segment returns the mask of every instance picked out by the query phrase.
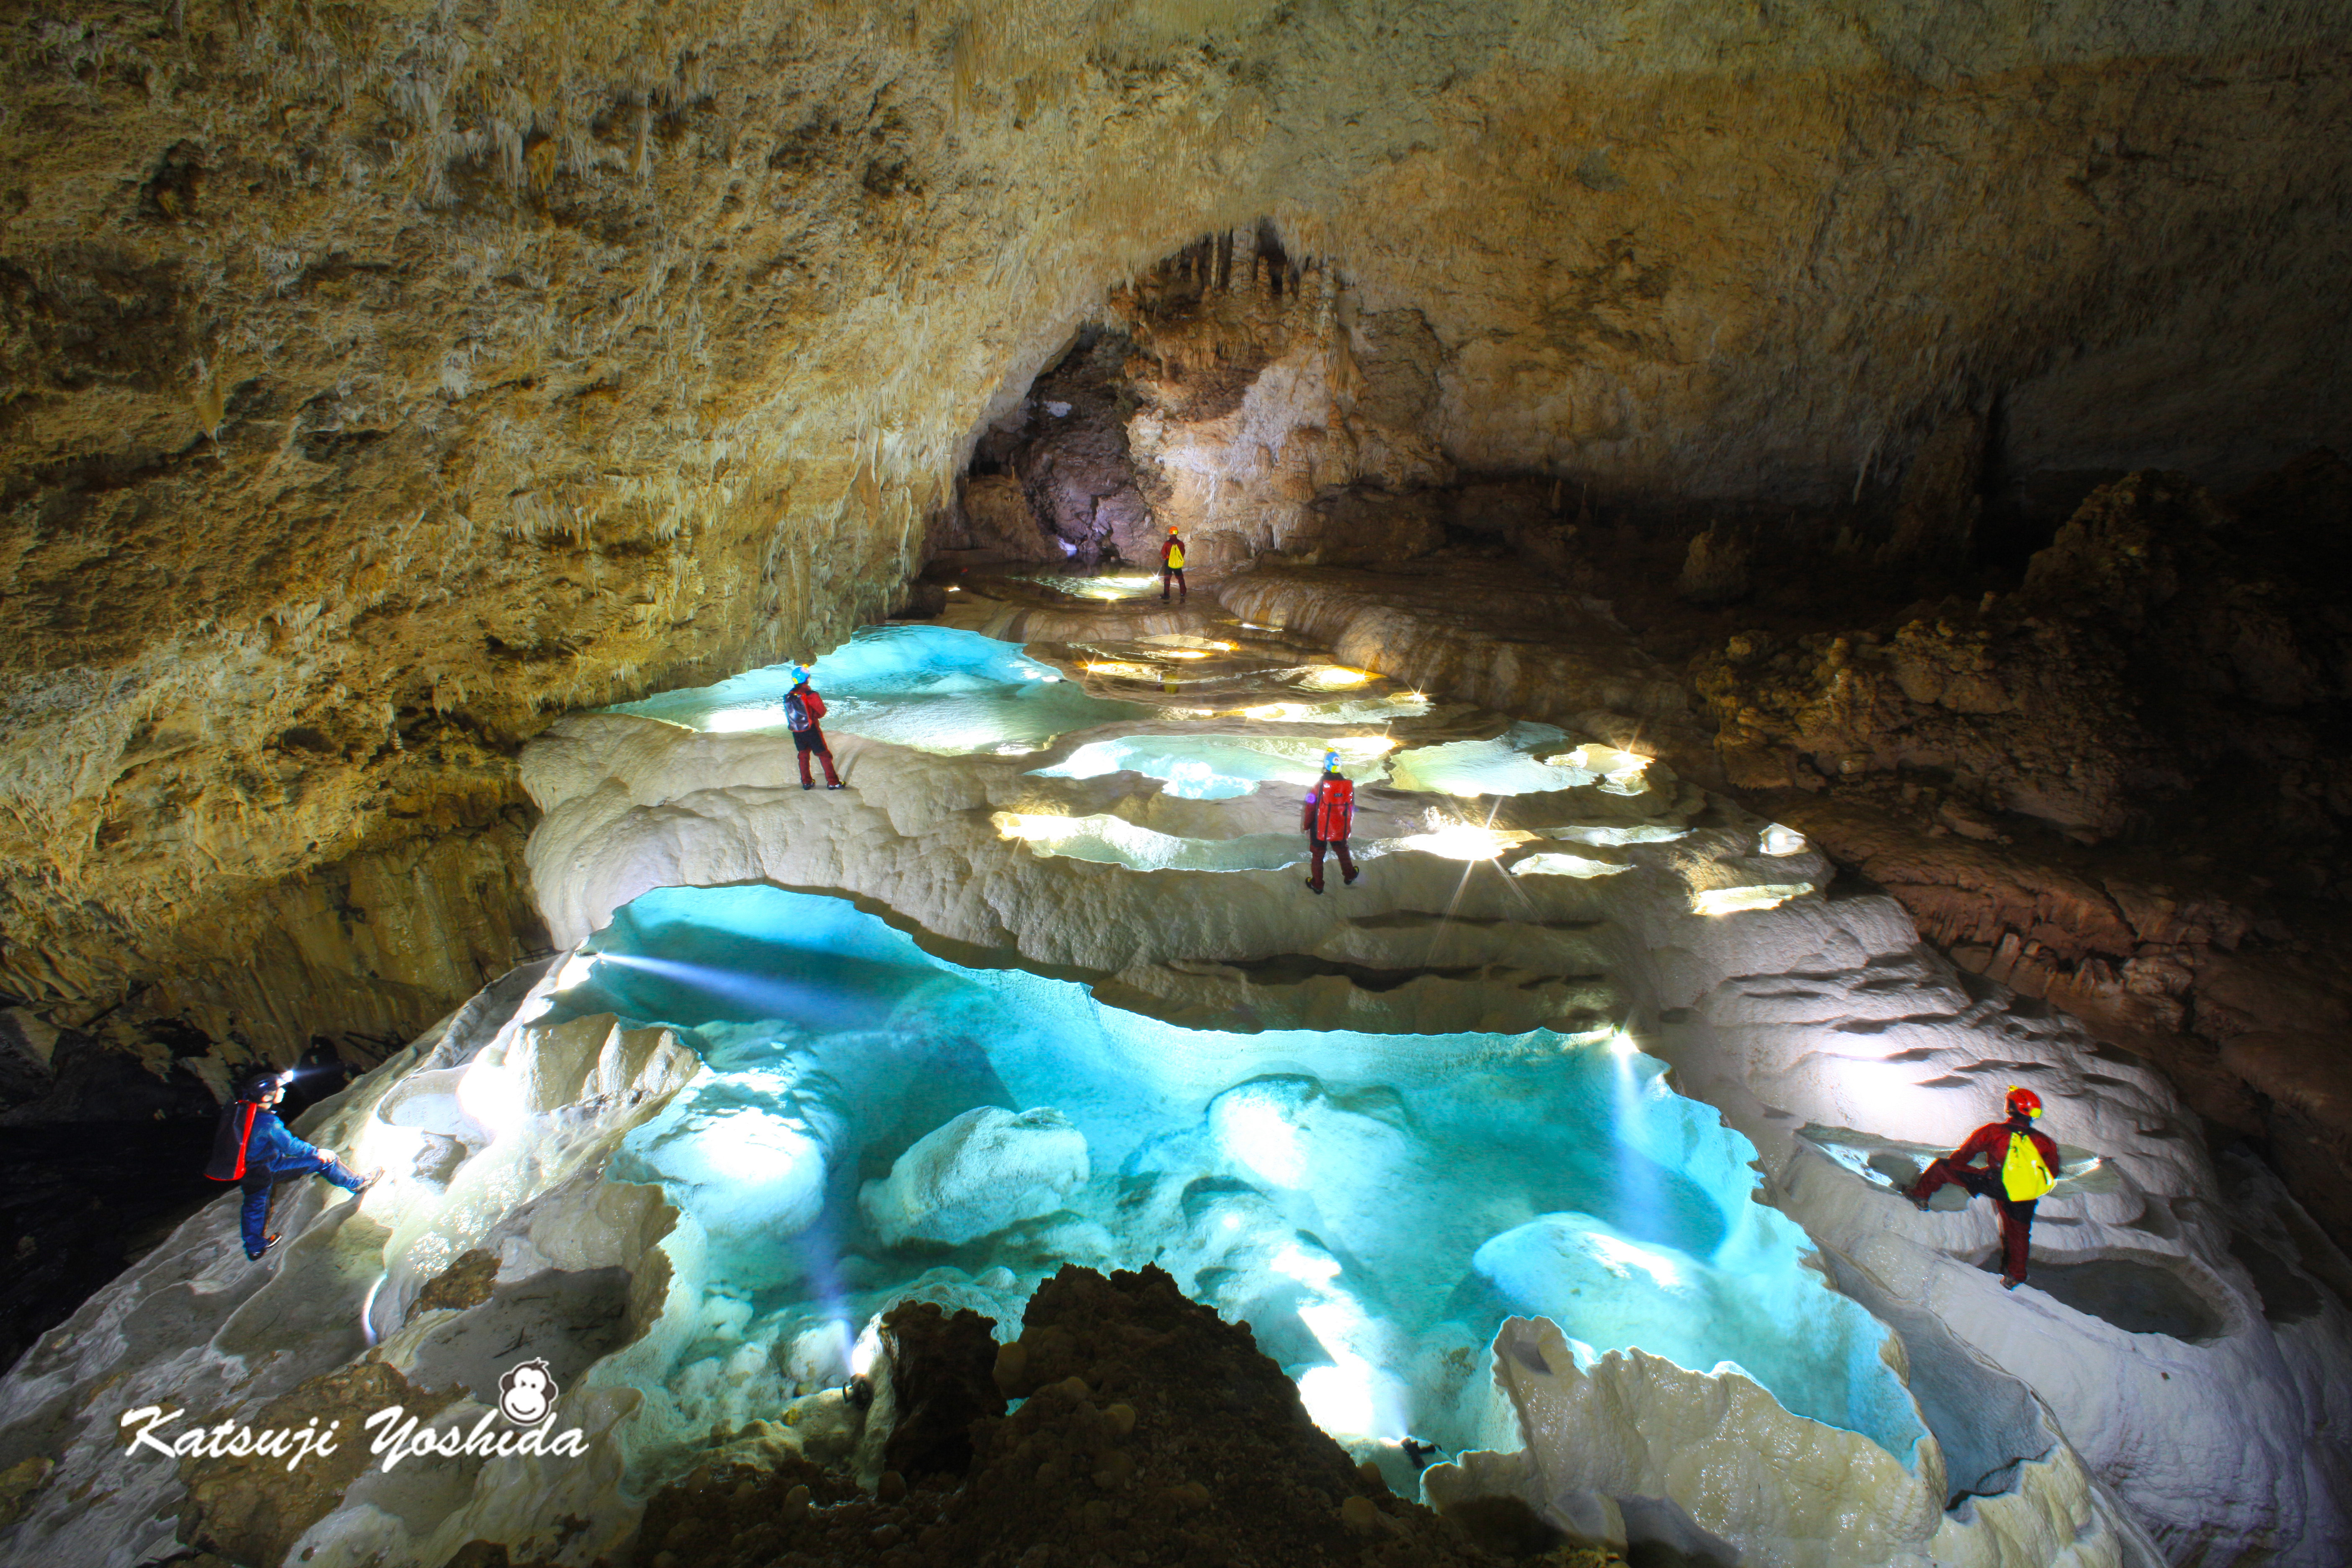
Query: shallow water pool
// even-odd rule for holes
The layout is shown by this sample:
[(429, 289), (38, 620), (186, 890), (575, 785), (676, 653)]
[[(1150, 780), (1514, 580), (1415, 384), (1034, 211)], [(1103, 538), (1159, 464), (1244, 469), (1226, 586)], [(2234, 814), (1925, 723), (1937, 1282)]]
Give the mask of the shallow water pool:
[[(585, 979), (559, 996), (559, 1010), (676, 1025), (705, 1060), (706, 1073), (627, 1142), (614, 1178), (661, 1184), (709, 1237), (708, 1311), (732, 1344), (758, 1342), (807, 1387), (839, 1376), (870, 1314), (908, 1293), (980, 1309), (1011, 1325), (1034, 1283), (1066, 1261), (1108, 1268), (1158, 1262), (1192, 1295), (1249, 1324), (1328, 1430), (1359, 1446), (1416, 1435), (1450, 1447), (1468, 1442), (1461, 1399), (1504, 1315), (1550, 1316), (1589, 1353), (1635, 1345), (1700, 1370), (1735, 1362), (1796, 1412), (1867, 1435), (1907, 1460), (1920, 1432), (1909, 1396), (1879, 1358), (1885, 1329), (1802, 1263), (1808, 1244), (1794, 1225), (1754, 1201), (1753, 1149), (1706, 1107), (1676, 1096), (1623, 1036), (1381, 1036), (1343, 1031), (1238, 1034), (1185, 1029), (1103, 1006), (1077, 983), (952, 963), (838, 899), (745, 888), (657, 890), (627, 906), (585, 951)], [(956, 1133), (983, 1122), (1001, 1135), (983, 1155)]]
[[(1013, 643), (949, 627), (893, 625), (866, 628), (807, 667), (829, 710), (824, 727), (937, 753), (1031, 751), (1070, 731), (1151, 716), (1155, 710), (1141, 705), (1096, 698)], [(782, 731), (787, 728), (782, 703), (793, 682), (791, 664), (753, 669), (711, 686), (677, 690), (609, 709), (707, 731)]]

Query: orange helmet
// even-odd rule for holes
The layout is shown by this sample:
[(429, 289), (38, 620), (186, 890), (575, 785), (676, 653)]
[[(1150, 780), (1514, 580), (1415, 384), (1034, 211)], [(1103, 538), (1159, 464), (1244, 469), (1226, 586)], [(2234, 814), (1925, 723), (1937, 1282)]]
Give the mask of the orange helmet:
[(2013, 1086), (2007, 1091), (2006, 1101), (2008, 1110), (2012, 1116), (2021, 1114), (2030, 1119), (2039, 1119), (2043, 1113), (2042, 1102), (2037, 1093), (2028, 1089)]

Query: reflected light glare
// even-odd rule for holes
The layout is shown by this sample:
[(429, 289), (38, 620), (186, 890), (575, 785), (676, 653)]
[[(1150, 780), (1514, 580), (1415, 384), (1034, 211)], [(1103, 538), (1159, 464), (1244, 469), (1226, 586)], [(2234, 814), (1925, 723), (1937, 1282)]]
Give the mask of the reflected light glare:
[[(467, 1067), (457, 1084), (457, 1100), (467, 1115), (492, 1132), (496, 1138), (504, 1139), (519, 1128), (526, 1117), (524, 1089), (520, 1069), (508, 1066), (503, 1051), (494, 1059), (487, 1050)], [(519, 1038), (507, 1047), (510, 1052), (523, 1044)]]
[(991, 819), (1002, 837), (1008, 839), (1049, 841), (1067, 837), (1083, 830), (1085, 825), (1081, 821), (1056, 811), (1039, 811), (1029, 813), (998, 813)]
[(1600, 1232), (1592, 1232), (1583, 1238), (1585, 1246), (1611, 1273), (1621, 1279), (1630, 1278), (1632, 1270), (1638, 1269), (1649, 1274), (1657, 1286), (1665, 1289), (1678, 1289), (1684, 1283), (1682, 1269), (1669, 1258)]
[(1328, 1255), (1313, 1255), (1306, 1252), (1294, 1242), (1286, 1244), (1271, 1260), (1270, 1267), (1298, 1283), (1320, 1287), (1336, 1279), (1342, 1269), (1339, 1261)]
[(1603, 878), (1633, 869), (1629, 863), (1599, 860), (1563, 852), (1545, 852), (1527, 857), (1508, 868), (1513, 876), (1561, 875), (1582, 879)]
[(782, 1185), (788, 1182), (806, 1185), (822, 1179), (825, 1150), (803, 1131), (768, 1114), (744, 1110), (710, 1118), (707, 1131), (683, 1140), (667, 1157), (675, 1175), (706, 1184)]
[(1352, 1356), (1349, 1366), (1328, 1365), (1311, 1368), (1299, 1378), (1297, 1384), (1301, 1403), (1315, 1424), (1328, 1435), (1360, 1436), (1373, 1436), (1377, 1419), (1373, 1390), (1368, 1366)]
[(702, 727), (709, 732), (724, 733), (743, 731), (781, 725), (787, 722), (782, 706), (768, 705), (717, 710), (704, 719)]
[(1798, 883), (1708, 889), (1695, 893), (1692, 901), (1692, 910), (1702, 915), (1717, 916), (1744, 911), (1768, 910), (1813, 891), (1810, 883)]
[(394, 1125), (372, 1116), (357, 1135), (354, 1163), (361, 1170), (380, 1166), (384, 1171), (387, 1186), (397, 1183), (415, 1169), (428, 1135), (426, 1129)]
[(857, 1337), (849, 1357), (850, 1371), (853, 1377), (865, 1376), (870, 1372), (879, 1355), (881, 1315), (877, 1313), (869, 1319)]
[(1280, 1187), (1297, 1188), (1305, 1177), (1307, 1158), (1298, 1129), (1275, 1107), (1247, 1095), (1219, 1100), (1215, 1112), (1227, 1123), (1220, 1131), (1220, 1141), (1241, 1163), (1264, 1179)]
[(1767, 856), (1784, 857), (1803, 853), (1809, 846), (1803, 835), (1781, 824), (1774, 823), (1767, 826), (1760, 837), (1759, 852)]
[(367, 1292), (362, 1303), (361, 1323), (364, 1342), (371, 1349), (379, 1343), (379, 1338), (373, 1321), (373, 1310), (379, 1294), (390, 1277), (387, 1271), (380, 1273)]
[(1613, 1033), (1610, 1040), (1610, 1050), (1621, 1059), (1628, 1058), (1638, 1051), (1637, 1043), (1630, 1033), (1621, 1028)]
[(1535, 835), (1515, 829), (1495, 829), (1475, 823), (1462, 821), (1440, 822), (1432, 815), (1432, 831), (1398, 838), (1394, 844), (1400, 850), (1416, 850), (1465, 862), (1495, 859), (1509, 847), (1532, 841)]

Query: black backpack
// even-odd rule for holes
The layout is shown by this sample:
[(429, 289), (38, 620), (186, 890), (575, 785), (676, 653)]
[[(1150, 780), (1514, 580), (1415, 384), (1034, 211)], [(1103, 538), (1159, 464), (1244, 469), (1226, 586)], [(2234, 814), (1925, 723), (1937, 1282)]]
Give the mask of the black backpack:
[(784, 706), (788, 727), (795, 732), (803, 732), (812, 729), (814, 721), (803, 699), (796, 690), (787, 695)]

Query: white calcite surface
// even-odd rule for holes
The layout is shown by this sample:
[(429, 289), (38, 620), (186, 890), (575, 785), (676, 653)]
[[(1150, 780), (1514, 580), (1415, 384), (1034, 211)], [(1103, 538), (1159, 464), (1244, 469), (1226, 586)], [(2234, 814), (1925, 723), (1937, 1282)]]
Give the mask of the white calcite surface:
[[(2071, 1449), (2168, 1556), (2255, 1547), (2318, 1564), (2352, 1549), (2342, 1481), (2329, 1474), (2328, 1424), (2352, 1396), (2352, 1336), (2342, 1300), (2324, 1289), (2302, 1315), (2270, 1316), (2232, 1241), (2295, 1230), (2283, 1193), (2244, 1182), (2227, 1194), (2191, 1125), (2155, 1074), (2104, 1054), (2071, 1023), (1955, 971), (1922, 946), (1900, 906), (1878, 897), (1821, 899), (1819, 858), (1766, 823), (1683, 832), (1593, 816), (1543, 831), (1632, 864), (1625, 875), (1495, 878), (1433, 856), (1399, 853), (1370, 861), (1348, 904), (1297, 899), (1282, 872), (1150, 873), (1147, 893), (1117, 868), (1021, 857), (983, 832), (984, 810), (1019, 788), (967, 770), (961, 813), (932, 809), (944, 793), (911, 759), (880, 747), (861, 749), (852, 774), (866, 810), (930, 827), (924, 848), (879, 841), (830, 801), (775, 803), (706, 785), (754, 768), (753, 758), (655, 735), (611, 732), (572, 721), (528, 761), (533, 790), (550, 808), (533, 861), (562, 934), (583, 937), (638, 891), (667, 884), (759, 879), (875, 897), (936, 934), (1114, 975), (1162, 1010), (1199, 1016), (1232, 986), (1215, 964), (1294, 954), (1406, 972), (1489, 963), (1525, 938), (1571, 924), (1600, 931), (1619, 1017), (1675, 1069), (1675, 1087), (1713, 1105), (1756, 1145), (1767, 1199), (1803, 1226), (1838, 1285), (1916, 1343), (1932, 1335), (1941, 1347), (1937, 1371), (1912, 1387), (1943, 1446), (1954, 1491), (2012, 1489), (2018, 1466)], [(2033, 1086), (2053, 1108), (2046, 1125), (2071, 1152), (2096, 1152), (2108, 1173), (2096, 1186), (2045, 1199), (2035, 1233), (2037, 1283), (2009, 1294), (1979, 1266), (1998, 1246), (1989, 1205), (1917, 1215), (1893, 1192), (1798, 1136), (1809, 1125), (1945, 1148), (1997, 1113), (2009, 1084)], [(2047, 1424), (1986, 1424), (1973, 1408), (1989, 1376), (2050, 1413)], [(1354, 1026), (1433, 1027), (1427, 996), (1390, 1006), (1357, 992)], [(2167, 1333), (2115, 1305), (2154, 1291), (2176, 1310)], [(1485, 1004), (1479, 986), (1455, 984), (1454, 1023), (1475, 1023)], [(2332, 1267), (2315, 1238), (2292, 1252), (2313, 1279)], [(953, 887), (929, 884), (926, 850), (956, 865)]]
[[(394, 1171), (362, 1204), (311, 1183), (296, 1196), (282, 1253), (256, 1268), (234, 1247), (234, 1203), (216, 1203), (84, 1308), (0, 1382), (0, 1467), (37, 1455), (58, 1468), (0, 1547), (0, 1563), (129, 1563), (171, 1552), (186, 1491), (176, 1467), (121, 1452), (121, 1411), (159, 1401), (232, 1420), (373, 1355), (416, 1386), (457, 1387), (456, 1417), (488, 1414), (502, 1354), (547, 1357), (591, 1455), (362, 1469), (334, 1506), (286, 1503), (283, 1561), (432, 1567), (474, 1538), (582, 1568), (625, 1548), (642, 1492), (714, 1452), (856, 1461), (860, 1417), (839, 1395), (875, 1312), (908, 1295), (1013, 1320), (1035, 1280), (1066, 1261), (1109, 1268), (1157, 1258), (1190, 1293), (1249, 1323), (1326, 1428), (1408, 1485), (1407, 1434), (1456, 1457), (1428, 1475), (1433, 1500), (1508, 1492), (1574, 1532), (1757, 1563), (2138, 1564), (2252, 1553), (2330, 1568), (2352, 1549), (2334, 1436), (2352, 1399), (2352, 1337), (2332, 1255), (2280, 1189), (2252, 1167), (2218, 1170), (2158, 1079), (1927, 952), (1889, 900), (1826, 896), (1819, 856), (1618, 752), (1558, 766), (1515, 746), (1487, 763), (1574, 775), (1562, 786), (1465, 797), (1433, 826), (1426, 793), (1367, 786), (1361, 831), (1388, 844), (1354, 886), (1307, 894), (1294, 866), (1189, 871), (1040, 853), (1004, 816), (1099, 816), (1198, 846), (1297, 832), (1286, 792), (1186, 799), (1139, 771), (1038, 776), (1090, 743), (1233, 723), (1211, 710), (1114, 715), (1012, 756), (981, 735), (953, 752), (834, 731), (849, 790), (803, 794), (786, 737), (610, 713), (563, 720), (525, 758), (542, 819), (530, 861), (562, 958), (504, 982), (313, 1116), (305, 1133)], [(2011, 1082), (2042, 1094), (2068, 1178), (2041, 1206), (2032, 1284), (2009, 1294), (1980, 1266), (1996, 1243), (1985, 1205), (1913, 1211), (1891, 1185), (1992, 1113)], [(1385, 723), (1266, 721), (1271, 734), (1381, 734)], [(1463, 735), (1398, 728), (1397, 763)], [(1572, 854), (1610, 874), (1512, 874)]]
[(1069, 1192), (1086, 1183), (1089, 1171), (1086, 1137), (1066, 1116), (1047, 1107), (1014, 1112), (997, 1107), (979, 1107), (963, 1113), (925, 1135), (896, 1160), (887, 1179), (867, 1184), (860, 1193), (859, 1208), (880, 1239), (892, 1247), (908, 1240), (960, 1245), (1057, 1210)]
[(1562, 1526), (1612, 1542), (1648, 1539), (1683, 1547), (1698, 1560), (1786, 1568), (1822, 1563), (1881, 1564), (1895, 1568), (2000, 1568), (2018, 1563), (2065, 1564), (2067, 1568), (2156, 1568), (2163, 1554), (2045, 1419), (2023, 1431), (2039, 1447), (2009, 1471), (2002, 1492), (1947, 1510), (1943, 1499), (1951, 1479), (1936, 1453), (1913, 1468), (1858, 1436), (1790, 1414), (1749, 1379), (1693, 1370), (1638, 1350), (1591, 1358), (1548, 1321), (1513, 1318), (1501, 1328), (1493, 1349), (1497, 1426), (1525, 1443), (1517, 1452), (1476, 1452), (1427, 1474), (1426, 1489), (1440, 1503), (1494, 1493), (1518, 1497)]

